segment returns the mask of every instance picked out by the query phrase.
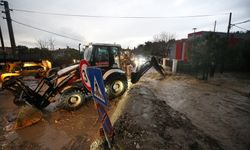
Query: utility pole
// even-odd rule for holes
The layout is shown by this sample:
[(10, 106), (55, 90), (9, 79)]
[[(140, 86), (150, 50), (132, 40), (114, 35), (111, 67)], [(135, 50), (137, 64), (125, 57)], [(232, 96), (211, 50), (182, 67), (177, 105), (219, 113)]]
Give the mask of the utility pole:
[(229, 41), (230, 42), (229, 38), (231, 37), (229, 37), (231, 26), (231, 22), (232, 14), (230, 11), (229, 18), (229, 19), (227, 31), (227, 39), (225, 45), (226, 43), (226, 51), (223, 52), (222, 50), (221, 57), (221, 64), (220, 73), (223, 73), (224, 72), (225, 64), (225, 55), (226, 53), (229, 49), (229, 43), (230, 45)]
[(3, 52), (3, 58), (4, 56), (3, 60), (4, 58), (4, 62), (6, 65), (6, 55), (4, 43), (2, 34), (1, 25), (0, 27), (0, 32), (1, 44)]
[(227, 37), (229, 37), (229, 35), (231, 27), (231, 23), (232, 13), (230, 12), (229, 16), (229, 20), (227, 32)]
[(215, 19), (214, 26), (214, 33), (216, 30), (216, 21)]
[(2, 12), (6, 14), (6, 18), (3, 18), (7, 20), (7, 24), (9, 33), (10, 40), (12, 51), (14, 51), (16, 47), (14, 35), (12, 26), (12, 22), (11, 18), (10, 13), (9, 5), (7, 1), (1, 1), (2, 3), (0, 4), (5, 6), (4, 7), (5, 11), (4, 12)]

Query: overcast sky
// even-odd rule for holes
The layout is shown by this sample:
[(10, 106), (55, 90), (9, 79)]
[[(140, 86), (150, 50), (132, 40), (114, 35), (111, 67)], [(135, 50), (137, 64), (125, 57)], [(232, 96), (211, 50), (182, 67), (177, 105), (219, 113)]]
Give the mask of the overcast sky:
[[(250, 19), (250, 0), (209, 0), (205, 1), (197, 0), (88, 0), (9, 0), (10, 8), (37, 11), (70, 14), (77, 14), (99, 16), (128, 16), (159, 17), (188, 16), (186, 15), (214, 15), (214, 16), (199, 18), (144, 19), (134, 19), (104, 18), (92, 18), (57, 16), (22, 12), (14, 10), (11, 14), (12, 19), (29, 25), (81, 40), (82, 45), (91, 42), (104, 42), (121, 44), (124, 48), (137, 46), (138, 44), (142, 44), (146, 41), (153, 40), (153, 36), (162, 32), (168, 32), (176, 35), (176, 39), (186, 38), (188, 33), (193, 32), (192, 28), (197, 28), (197, 31), (212, 31), (214, 26), (214, 20), (218, 21), (216, 31), (225, 32), (227, 31), (229, 12), (233, 12), (232, 19), (232, 24)], [(46, 40), (50, 38), (56, 39), (55, 46), (63, 48), (67, 46), (78, 48), (79, 42), (29, 28), (13, 22), (13, 27), (16, 41), (16, 45), (25, 45), (29, 47), (37, 47), (37, 40)], [(1, 14), (1, 27), (5, 41), (5, 45), (9, 46), (9, 39), (6, 21), (2, 19), (5, 15)], [(249, 30), (250, 30), (250, 22), (238, 25)], [(231, 31), (244, 31), (244, 30), (233, 27)], [(3, 10), (2, 5), (0, 10)]]

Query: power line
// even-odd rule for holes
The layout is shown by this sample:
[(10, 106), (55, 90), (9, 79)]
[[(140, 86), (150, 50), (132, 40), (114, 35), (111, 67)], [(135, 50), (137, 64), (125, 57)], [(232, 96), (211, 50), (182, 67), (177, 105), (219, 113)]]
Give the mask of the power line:
[(81, 40), (70, 37), (65, 35), (59, 34), (54, 32), (39, 28), (33, 26), (23, 23), (20, 22), (12, 19), (12, 21), (16, 23), (30, 28), (45, 32), (56, 35), (62, 37), (70, 39), (75, 41), (82, 42)]
[(18, 9), (12, 9), (12, 10), (21, 12), (30, 13), (38, 14), (49, 15), (62, 16), (75, 17), (92, 18), (109, 18), (126, 19), (173, 19), (190, 18), (195, 18), (208, 17), (222, 15), (226, 15), (229, 13), (213, 14), (195, 15), (181, 16), (172, 16), (166, 17), (166, 16), (161, 17), (155, 16), (150, 17), (146, 16), (110, 16), (94, 15), (80, 14), (76, 14), (58, 13), (49, 12), (37, 11), (30, 10)]
[(246, 29), (238, 26), (234, 24), (232, 26), (236, 27), (240, 29), (242, 29), (248, 31), (250, 31)]
[(241, 24), (245, 23), (250, 22), (250, 20), (246, 20), (244, 21), (232, 24), (233, 25)]

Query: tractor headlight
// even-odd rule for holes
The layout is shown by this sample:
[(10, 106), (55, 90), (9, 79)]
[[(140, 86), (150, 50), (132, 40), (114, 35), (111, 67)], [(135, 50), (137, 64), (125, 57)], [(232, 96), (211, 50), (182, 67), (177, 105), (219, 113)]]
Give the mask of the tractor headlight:
[(136, 66), (140, 66), (146, 63), (146, 58), (142, 56), (138, 56), (140, 57), (135, 58), (134, 63), (135, 61)]
[(140, 57), (139, 60), (139, 65), (141, 65), (145, 63), (146, 63), (146, 59), (144, 57)]

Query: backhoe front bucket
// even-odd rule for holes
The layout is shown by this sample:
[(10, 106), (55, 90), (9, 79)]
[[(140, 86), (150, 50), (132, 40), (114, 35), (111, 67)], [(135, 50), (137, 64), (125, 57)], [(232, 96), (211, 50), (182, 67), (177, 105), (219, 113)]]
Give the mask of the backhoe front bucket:
[(24, 105), (26, 106), (21, 107), (17, 116), (17, 118), (13, 125), (13, 129), (19, 129), (27, 127), (32, 125), (40, 121), (41, 120), (43, 115), (41, 111), (38, 109), (34, 107), (29, 105)]

